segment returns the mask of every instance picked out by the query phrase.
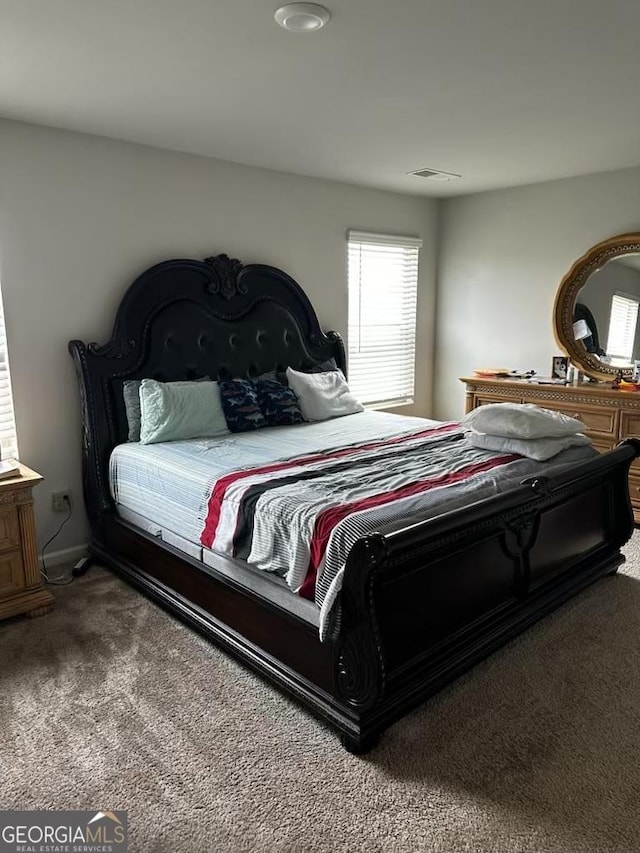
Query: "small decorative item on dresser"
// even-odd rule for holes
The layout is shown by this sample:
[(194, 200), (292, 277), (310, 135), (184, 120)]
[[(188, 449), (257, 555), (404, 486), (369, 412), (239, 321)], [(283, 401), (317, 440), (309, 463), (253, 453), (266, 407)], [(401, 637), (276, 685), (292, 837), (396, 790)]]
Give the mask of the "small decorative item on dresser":
[(554, 356), (552, 359), (552, 365), (551, 374), (552, 378), (567, 380), (569, 369), (569, 358), (562, 356)]
[(43, 585), (39, 568), (33, 508), (32, 488), (43, 479), (40, 475), (18, 462), (19, 474), (0, 480), (0, 618), (26, 613), (33, 617), (45, 614), (52, 609), (54, 602), (53, 596)]
[(636, 382), (629, 381), (622, 379), (618, 387), (618, 390), (626, 392), (636, 392), (640, 390), (640, 383)]
[(476, 368), (474, 372), (477, 376), (491, 378), (496, 378), (507, 377), (509, 374), (509, 369), (505, 367), (500, 368), (492, 367), (485, 368)]

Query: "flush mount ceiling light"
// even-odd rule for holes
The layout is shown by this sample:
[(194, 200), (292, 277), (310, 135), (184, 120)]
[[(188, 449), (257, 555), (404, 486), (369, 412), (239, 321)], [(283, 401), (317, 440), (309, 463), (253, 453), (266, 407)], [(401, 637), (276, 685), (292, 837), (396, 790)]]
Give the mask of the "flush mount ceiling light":
[(293, 32), (303, 33), (316, 31), (322, 28), (330, 19), (330, 12), (323, 6), (312, 3), (291, 3), (277, 9), (274, 16), (277, 23), (284, 29)]
[(449, 173), (433, 169), (425, 168), (418, 170), (409, 172), (405, 174), (421, 177), (434, 181), (445, 182), (457, 179), (461, 177), (461, 175), (453, 173)]

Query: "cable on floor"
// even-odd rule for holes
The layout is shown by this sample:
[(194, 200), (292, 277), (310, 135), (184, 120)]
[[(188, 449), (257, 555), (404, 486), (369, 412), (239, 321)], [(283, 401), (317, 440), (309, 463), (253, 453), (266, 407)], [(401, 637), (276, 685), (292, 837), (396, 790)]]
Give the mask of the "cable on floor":
[(66, 578), (58, 578), (50, 579), (47, 570), (45, 558), (45, 550), (58, 536), (62, 530), (72, 517), (73, 513), (73, 508), (69, 497), (65, 495), (65, 499), (68, 505), (68, 514), (59, 525), (53, 535), (46, 541), (41, 550), (42, 567), (40, 571), (46, 583), (50, 585), (69, 585), (75, 579), (73, 575)]

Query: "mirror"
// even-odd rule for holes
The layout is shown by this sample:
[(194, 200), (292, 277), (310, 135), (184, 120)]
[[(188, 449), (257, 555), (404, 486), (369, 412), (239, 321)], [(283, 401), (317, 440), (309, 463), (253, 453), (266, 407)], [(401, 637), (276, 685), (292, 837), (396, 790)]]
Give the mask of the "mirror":
[(575, 263), (563, 279), (558, 290), (554, 311), (556, 340), (573, 363), (594, 379), (613, 379), (620, 370), (626, 375), (633, 373), (636, 361), (640, 361), (640, 232), (616, 236), (596, 245)]

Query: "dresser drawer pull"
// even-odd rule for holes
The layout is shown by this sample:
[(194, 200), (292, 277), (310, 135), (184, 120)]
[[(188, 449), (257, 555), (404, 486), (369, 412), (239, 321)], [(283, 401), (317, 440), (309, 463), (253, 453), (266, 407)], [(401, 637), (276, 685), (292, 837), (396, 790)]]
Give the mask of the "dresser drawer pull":
[(582, 419), (582, 417), (580, 413), (576, 413), (571, 416), (571, 417), (577, 420), (581, 421)]

